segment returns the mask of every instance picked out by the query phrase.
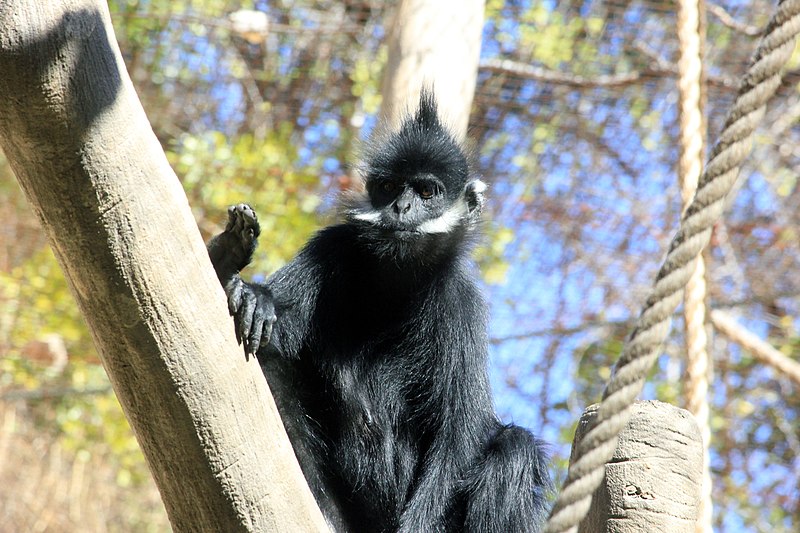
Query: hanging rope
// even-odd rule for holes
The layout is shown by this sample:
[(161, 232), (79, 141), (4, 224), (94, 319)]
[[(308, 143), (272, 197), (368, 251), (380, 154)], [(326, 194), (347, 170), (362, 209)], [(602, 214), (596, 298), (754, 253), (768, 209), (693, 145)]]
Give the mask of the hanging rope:
[[(702, 113), (702, 34), (700, 18), (700, 0), (679, 0), (677, 15), (677, 29), (680, 52), (678, 64), (680, 108), (680, 146), (681, 150), (678, 172), (684, 209), (688, 208), (695, 193), (702, 168), (704, 125)], [(686, 285), (684, 296), (684, 311), (687, 376), (684, 388), (687, 409), (695, 416), (701, 435), (703, 447), (703, 465), (701, 482), (699, 514), (695, 529), (696, 533), (712, 533), (712, 482), (709, 466), (710, 462), (709, 447), (711, 436), (709, 421), (709, 407), (707, 397), (710, 373), (710, 360), (707, 347), (705, 299), (706, 295), (705, 262), (701, 254)]]
[(741, 164), (750, 149), (753, 131), (764, 114), (766, 102), (780, 85), (780, 71), (791, 55), (800, 26), (800, 0), (783, 0), (779, 5), (762, 38), (751, 65), (741, 84), (737, 98), (702, 176), (694, 199), (682, 217), (681, 225), (671, 244), (669, 252), (657, 276), (655, 285), (624, 348), (613, 375), (605, 390), (594, 426), (575, 447), (573, 461), (545, 529), (546, 533), (574, 532), (589, 510), (593, 492), (603, 480), (605, 463), (613, 456), (619, 433), (627, 422), (631, 404), (642, 389), (647, 373), (652, 366), (669, 331), (670, 318), (680, 301), (683, 289), (695, 268), (696, 259), (709, 240), (713, 224), (721, 216), (725, 197), (734, 184)]

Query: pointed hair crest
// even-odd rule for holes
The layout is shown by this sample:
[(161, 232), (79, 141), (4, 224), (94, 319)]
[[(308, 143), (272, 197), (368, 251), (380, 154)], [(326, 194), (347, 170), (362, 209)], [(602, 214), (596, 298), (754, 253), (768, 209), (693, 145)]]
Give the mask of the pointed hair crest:
[(414, 120), (419, 127), (426, 130), (438, 128), (445, 129), (442, 125), (438, 113), (438, 105), (433, 92), (429, 87), (423, 87), (420, 92), (420, 96), (419, 105), (414, 117)]
[(361, 166), (368, 190), (373, 182), (383, 179), (409, 179), (417, 175), (428, 174), (436, 176), (444, 186), (447, 198), (452, 202), (460, 195), (470, 177), (470, 170), (467, 156), (461, 144), (440, 120), (437, 103), (433, 92), (428, 88), (423, 88), (420, 94), (419, 104), (415, 113), (406, 115), (399, 129), (393, 132), (379, 136), (368, 143), (363, 162)]

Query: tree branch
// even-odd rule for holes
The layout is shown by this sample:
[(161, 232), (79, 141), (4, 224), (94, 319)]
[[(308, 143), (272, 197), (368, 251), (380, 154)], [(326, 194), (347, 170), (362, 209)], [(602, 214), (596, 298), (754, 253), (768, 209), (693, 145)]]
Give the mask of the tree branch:
[(326, 527), (301, 474), (256, 361), (247, 362), (235, 340), (225, 301), (183, 191), (151, 129), (124, 68), (110, 22), (107, 5), (99, 0), (66, 0), (59, 2), (15, 0), (0, 2), (0, 144), (45, 231), (90, 329), (109, 377), (148, 462), (176, 531), (322, 531)]
[[(656, 64), (640, 71), (633, 71), (626, 73), (585, 77), (578, 75), (556, 71), (513, 60), (493, 58), (481, 60), (479, 67), (483, 70), (499, 74), (508, 74), (516, 77), (582, 89), (597, 88), (613, 88), (634, 85), (653, 78), (677, 77), (677, 69), (672, 66), (660, 66)], [(709, 75), (706, 80), (708, 84), (727, 89), (733, 90), (737, 87), (733, 81), (725, 77)]]
[(734, 318), (722, 311), (716, 309), (710, 312), (710, 319), (715, 328), (754, 356), (759, 361), (772, 367), (792, 380), (796, 385), (800, 386), (800, 363), (789, 358), (769, 344), (736, 322)]
[(755, 37), (761, 35), (763, 29), (758, 27), (739, 22), (724, 9), (723, 7), (711, 2), (706, 2), (706, 10), (713, 15), (725, 26), (733, 30), (746, 35)]
[(609, 87), (629, 86), (638, 82), (650, 72), (635, 71), (627, 73), (608, 75), (601, 75), (589, 78), (578, 75), (556, 71), (508, 59), (485, 59), (480, 61), (480, 69), (496, 73), (509, 73), (519, 77), (545, 82), (580, 88)]

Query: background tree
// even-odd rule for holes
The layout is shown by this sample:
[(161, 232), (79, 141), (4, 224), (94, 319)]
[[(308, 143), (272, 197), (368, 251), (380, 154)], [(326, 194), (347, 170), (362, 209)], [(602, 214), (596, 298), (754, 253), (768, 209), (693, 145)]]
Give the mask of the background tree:
[[(572, 431), (584, 406), (596, 400), (679, 216), (677, 49), (674, 3), (657, 0), (634, 2), (487, 1), (470, 131), (480, 171), (492, 184), (486, 238), (478, 256), (492, 304), (493, 376), (498, 407), (504, 418), (526, 425), (552, 442), (558, 469), (565, 463)], [(226, 205), (248, 197), (258, 206), (265, 233), (257, 268), (268, 274), (289, 257), (316, 227), (332, 217), (335, 194), (351, 183), (350, 170), (360, 140), (373, 131), (380, 102), (380, 83), (387, 58), (385, 39), (394, 3), (376, 0), (241, 2), (190, 0), (186, 2), (110, 2), (112, 17), (128, 70), (157, 135), (182, 182), (204, 237), (217, 230)], [(126, 529), (164, 529), (164, 518), (147, 473), (107, 383), (62, 277), (5, 164), (0, 167), (0, 297), (0, 428), (0, 449), (14, 450), (15, 463), (0, 465), (0, 520), (19, 529), (100, 530), (116, 522)], [(707, 259), (709, 310), (722, 310), (784, 354), (797, 359), (800, 280), (798, 219), (798, 64), (795, 60), (764, 120), (738, 194), (715, 231)], [(709, 348), (716, 374), (710, 390), (711, 455), (715, 528), (720, 531), (794, 531), (800, 523), (800, 444), (797, 385), (711, 329)], [(707, 3), (706, 81), (708, 136), (715, 136), (772, 5), (771, 1)], [(684, 342), (679, 321), (644, 396), (682, 404)], [(244, 7), (266, 13), (270, 25), (262, 40), (249, 40), (232, 30), (229, 15)]]

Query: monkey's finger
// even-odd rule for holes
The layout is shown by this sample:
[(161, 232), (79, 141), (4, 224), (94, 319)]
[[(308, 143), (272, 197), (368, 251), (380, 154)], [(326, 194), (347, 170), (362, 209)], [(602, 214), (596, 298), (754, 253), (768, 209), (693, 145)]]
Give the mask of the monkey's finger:
[(248, 354), (255, 354), (260, 344), (265, 323), (262, 313), (256, 308), (252, 329), (248, 338), (247, 346), (249, 347)]
[(226, 225), (226, 232), (234, 232), (238, 222), (239, 222), (240, 218), (238, 214), (238, 205), (232, 205), (228, 207), (228, 219)]
[(230, 316), (236, 316), (241, 306), (242, 299), (242, 295), (244, 291), (244, 286), (242, 281), (238, 277), (234, 277), (226, 284), (225, 291), (227, 295), (228, 303), (228, 308)]
[(248, 348), (250, 334), (252, 329), (257, 300), (255, 294), (249, 291), (243, 292), (242, 300), (242, 304), (238, 314), (241, 339), (245, 344), (245, 348)]
[(237, 342), (240, 345), (242, 345), (242, 338), (238, 326), (235, 326), (234, 331), (235, 329), (235, 334)]
[(240, 232), (243, 226), (243, 211), (251, 208), (246, 204), (236, 204), (228, 207), (228, 220), (226, 226), (226, 231), (236, 233)]
[(226, 222), (225, 232), (226, 231), (231, 231), (235, 222), (234, 210), (235, 206), (231, 205), (232, 206), (229, 206), (227, 210), (228, 218)]
[(271, 338), (273, 327), (277, 319), (276, 315), (273, 313), (266, 321), (264, 325), (264, 332), (261, 338), (261, 344), (264, 345), (268, 343)]

